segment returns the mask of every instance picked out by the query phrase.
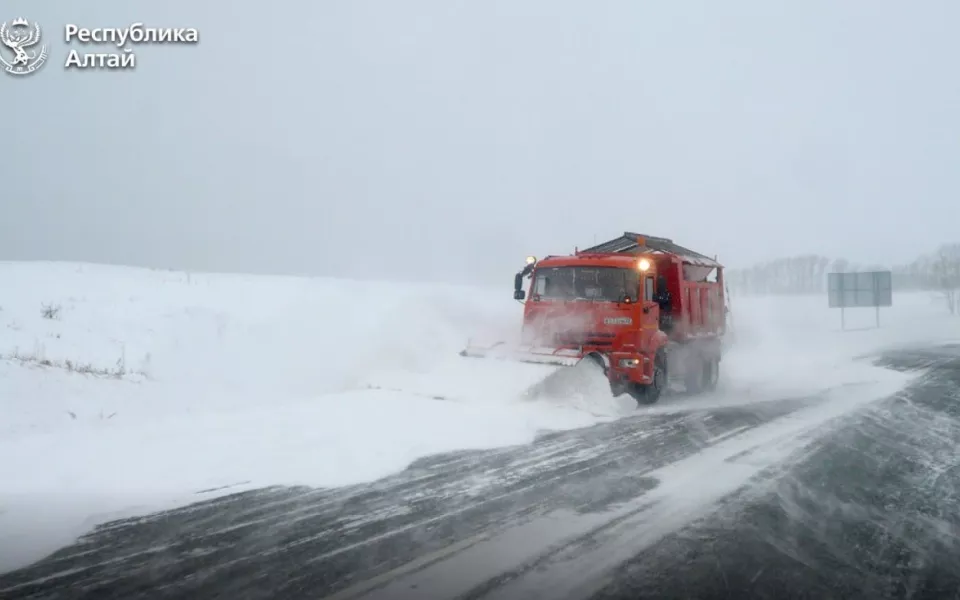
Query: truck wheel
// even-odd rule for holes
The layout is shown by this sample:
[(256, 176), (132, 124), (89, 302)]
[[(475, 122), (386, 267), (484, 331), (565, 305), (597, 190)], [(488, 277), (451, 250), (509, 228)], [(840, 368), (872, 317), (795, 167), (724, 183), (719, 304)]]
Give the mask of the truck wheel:
[(704, 380), (704, 391), (714, 391), (718, 384), (719, 378), (720, 360), (716, 358), (711, 358), (705, 362), (704, 371), (705, 369)]
[(663, 351), (658, 351), (654, 361), (653, 382), (647, 385), (633, 384), (631, 388), (631, 394), (639, 405), (650, 405), (656, 403), (659, 399), (662, 393), (666, 390), (668, 383), (667, 361)]
[(719, 377), (719, 360), (715, 358), (703, 358), (697, 360), (697, 364), (693, 365), (692, 369), (686, 374), (684, 381), (687, 392), (691, 394), (698, 394), (707, 391), (711, 391), (715, 389), (717, 385)]

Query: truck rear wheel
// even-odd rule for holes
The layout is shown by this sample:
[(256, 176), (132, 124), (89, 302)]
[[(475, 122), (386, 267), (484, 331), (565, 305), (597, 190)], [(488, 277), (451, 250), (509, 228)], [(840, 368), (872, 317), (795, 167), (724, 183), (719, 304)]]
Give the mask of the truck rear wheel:
[(649, 384), (632, 384), (630, 389), (631, 393), (638, 405), (650, 405), (656, 403), (662, 394), (667, 389), (668, 382), (667, 360), (663, 351), (658, 351), (655, 357), (653, 373), (653, 381)]
[(697, 361), (686, 375), (684, 381), (687, 392), (691, 394), (696, 394), (708, 391), (712, 391), (716, 388), (719, 377), (719, 359), (702, 357), (697, 359)]
[(718, 385), (720, 369), (720, 362), (719, 358), (712, 358), (707, 361), (705, 380), (704, 391), (714, 391)]

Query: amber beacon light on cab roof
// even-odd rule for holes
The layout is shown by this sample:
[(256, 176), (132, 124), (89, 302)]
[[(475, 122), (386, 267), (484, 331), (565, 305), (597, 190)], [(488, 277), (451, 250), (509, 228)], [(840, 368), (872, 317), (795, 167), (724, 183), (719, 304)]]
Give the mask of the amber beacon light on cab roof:
[(526, 266), (515, 275), (514, 298), (524, 304), (520, 343), (512, 346), (503, 342), (485, 347), (469, 345), (460, 355), (467, 357), (502, 359), (575, 368), (585, 364), (602, 368), (615, 395), (629, 394), (641, 404), (656, 403), (671, 381), (680, 381), (690, 394), (714, 389), (718, 379), (727, 311), (722, 265), (712, 258), (683, 247), (666, 238), (626, 232), (620, 237), (566, 256), (528, 257)]

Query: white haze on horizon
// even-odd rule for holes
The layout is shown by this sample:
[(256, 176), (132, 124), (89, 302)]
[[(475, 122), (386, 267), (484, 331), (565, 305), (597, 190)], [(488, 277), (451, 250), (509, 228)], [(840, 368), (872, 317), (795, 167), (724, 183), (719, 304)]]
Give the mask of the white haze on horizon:
[[(278, 2), (268, 8), (248, 2), (89, 3), (6, 1), (0, 21), (22, 17), (42, 23), (51, 58), (42, 71), (20, 81), (0, 73), (4, 99), (4, 191), (0, 205), (0, 259), (92, 261), (205, 271), (233, 271), (504, 284), (528, 254), (562, 253), (633, 230), (669, 237), (735, 267), (787, 255), (812, 252), (864, 264), (901, 264), (957, 238), (955, 218), (960, 179), (953, 160), (960, 155), (960, 87), (950, 75), (960, 46), (954, 31), (960, 4), (936, 0), (917, 7), (889, 0), (780, 4), (757, 1), (658, 3), (549, 1)], [(197, 27), (199, 45), (138, 47), (135, 72), (66, 72), (63, 66), (68, 50), (107, 51), (63, 42), (63, 26), (124, 27), (137, 21), (156, 27)]]

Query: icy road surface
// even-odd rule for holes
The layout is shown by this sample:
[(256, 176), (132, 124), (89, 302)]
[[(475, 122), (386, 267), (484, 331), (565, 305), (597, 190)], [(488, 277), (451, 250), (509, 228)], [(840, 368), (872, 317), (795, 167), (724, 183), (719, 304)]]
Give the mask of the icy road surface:
[(914, 379), (905, 390), (875, 402), (862, 402), (855, 389), (836, 389), (822, 395), (742, 407), (644, 414), (580, 430), (545, 435), (532, 445), (488, 451), (461, 452), (421, 460), (400, 474), (369, 484), (339, 489), (277, 488), (245, 492), (155, 515), (105, 524), (73, 545), (32, 566), (0, 576), (0, 598), (384, 598), (951, 598), (960, 588), (959, 510), (960, 352), (956, 346), (889, 354), (881, 363)]

